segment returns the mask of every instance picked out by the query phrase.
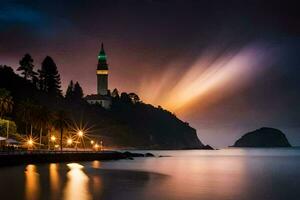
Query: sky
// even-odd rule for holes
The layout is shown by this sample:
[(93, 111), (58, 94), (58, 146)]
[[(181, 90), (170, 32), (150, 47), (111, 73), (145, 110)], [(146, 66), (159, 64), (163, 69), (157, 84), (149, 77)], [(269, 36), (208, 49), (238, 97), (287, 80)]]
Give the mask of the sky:
[(282, 130), (293, 145), (300, 145), (300, 80), (297, 76), (300, 72), (300, 18), (295, 1), (263, 1), (247, 0), (243, 1), (159, 0), (123, 0), (90, 1), (45, 0), (9, 1), (1, 0), (0, 5), (0, 64), (6, 64), (16, 69), (20, 60), (25, 53), (30, 53), (34, 60), (35, 68), (38, 69), (43, 59), (48, 55), (52, 57), (56, 63), (62, 79), (62, 86), (64, 90), (70, 80), (78, 81), (82, 86), (86, 95), (96, 92), (96, 77), (97, 55), (103, 42), (107, 54), (110, 73), (109, 82), (109, 89), (117, 88), (121, 91), (137, 93), (143, 101), (169, 110), (196, 129), (200, 140), (215, 147), (229, 146), (244, 133), (263, 127), (273, 127)]

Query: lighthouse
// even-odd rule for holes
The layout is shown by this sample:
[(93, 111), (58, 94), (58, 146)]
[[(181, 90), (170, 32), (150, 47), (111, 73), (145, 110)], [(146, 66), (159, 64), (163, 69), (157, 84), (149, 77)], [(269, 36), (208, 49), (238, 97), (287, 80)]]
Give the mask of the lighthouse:
[(100, 95), (107, 95), (108, 93), (108, 67), (106, 53), (105, 54), (103, 43), (101, 45), (101, 49), (98, 55), (98, 62), (96, 74), (97, 74), (97, 94)]
[(91, 94), (86, 96), (85, 98), (88, 103), (92, 104), (96, 104), (101, 106), (106, 109), (110, 109), (111, 105), (111, 98), (110, 93), (108, 87), (108, 70), (107, 57), (105, 52), (103, 43), (101, 43), (101, 47), (100, 51), (98, 55), (98, 62), (96, 71), (97, 81), (97, 94)]

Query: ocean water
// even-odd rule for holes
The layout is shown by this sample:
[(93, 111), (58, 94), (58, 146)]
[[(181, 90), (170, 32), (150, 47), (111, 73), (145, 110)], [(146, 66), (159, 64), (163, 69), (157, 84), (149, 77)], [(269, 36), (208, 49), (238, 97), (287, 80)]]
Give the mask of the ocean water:
[(29, 200), (42, 199), (49, 199), (86, 200), (90, 199), (143, 200), (256, 200), (281, 200), (300, 199), (300, 148), (258, 149), (229, 148), (215, 151), (197, 150), (175, 151), (147, 151), (158, 155), (171, 156), (156, 158), (137, 158), (133, 160), (124, 160), (100, 162), (101, 161), (73, 163), (56, 163), (20, 166), (0, 168), (0, 199), (25, 199)]

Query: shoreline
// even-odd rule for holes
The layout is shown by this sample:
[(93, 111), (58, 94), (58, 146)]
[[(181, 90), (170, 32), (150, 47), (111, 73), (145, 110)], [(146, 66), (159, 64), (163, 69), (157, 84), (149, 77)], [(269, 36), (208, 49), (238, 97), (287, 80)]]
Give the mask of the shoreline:
[(150, 153), (143, 154), (139, 153), (124, 152), (124, 153), (117, 151), (109, 151), (95, 152), (89, 151), (91, 152), (83, 151), (80, 152), (76, 151), (62, 151), (64, 152), (56, 151), (47, 152), (37, 151), (23, 151), (19, 152), (0, 152), (0, 167), (20, 165), (25, 164), (48, 163), (68, 162), (91, 161), (98, 160), (102, 161), (107, 160), (133, 159), (135, 157), (153, 157), (154, 155)]

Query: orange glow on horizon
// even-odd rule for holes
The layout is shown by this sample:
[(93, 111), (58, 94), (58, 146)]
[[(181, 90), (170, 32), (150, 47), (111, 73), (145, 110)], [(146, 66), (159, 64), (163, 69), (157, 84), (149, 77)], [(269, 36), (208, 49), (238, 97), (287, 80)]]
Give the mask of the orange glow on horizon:
[(230, 92), (238, 90), (248, 83), (253, 77), (266, 68), (266, 54), (267, 50), (262, 48), (249, 47), (245, 47), (238, 52), (233, 54), (227, 54), (217, 58), (217, 59), (209, 53), (207, 53), (202, 56), (183, 73), (178, 72), (176, 69), (169, 69), (164, 72), (155, 75), (151, 82), (151, 78), (145, 79), (139, 90), (141, 97), (145, 102), (149, 102), (155, 105), (159, 105), (173, 112), (179, 113), (183, 113), (187, 111), (187, 108), (197, 102), (198, 105), (204, 106), (208, 105), (219, 98), (230, 94)]

